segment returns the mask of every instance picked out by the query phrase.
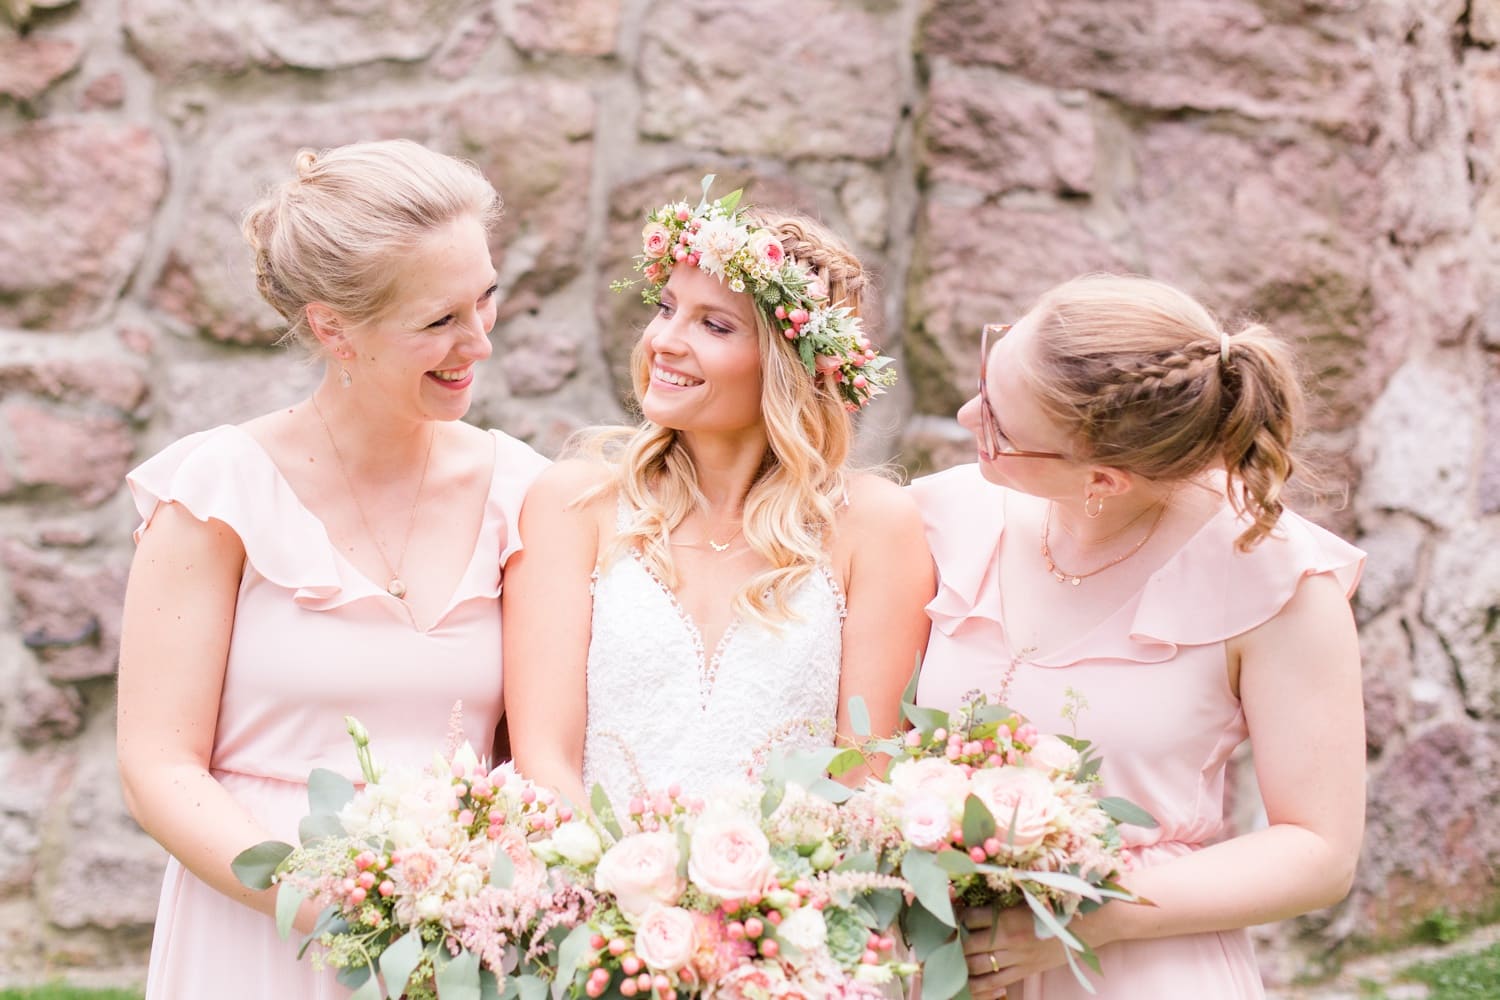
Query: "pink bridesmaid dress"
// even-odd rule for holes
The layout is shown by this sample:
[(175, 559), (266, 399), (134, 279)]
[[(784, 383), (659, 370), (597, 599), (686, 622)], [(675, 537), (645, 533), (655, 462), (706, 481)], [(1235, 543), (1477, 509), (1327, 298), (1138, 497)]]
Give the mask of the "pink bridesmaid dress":
[[(1088, 703), (1077, 716), (1076, 735), (1094, 741), (1103, 759), (1103, 794), (1123, 796), (1150, 811), (1160, 824), (1156, 830), (1124, 825), (1121, 832), (1136, 866), (1147, 866), (1193, 851), (1226, 835), (1225, 766), (1232, 752), (1248, 737), (1245, 716), (1227, 681), (1226, 641), (1269, 620), (1288, 602), (1302, 577), (1329, 572), (1351, 594), (1364, 563), (1361, 551), (1294, 513), (1284, 513), (1276, 533), (1246, 554), (1236, 551), (1233, 542), (1245, 526), (1226, 502), (1141, 589), (1119, 595), (1118, 611), (1062, 650), (1017, 664), (1005, 701), (1047, 732), (1074, 733), (1063, 714), (1074, 692)], [(1005, 540), (1003, 507), (1044, 502), (986, 482), (976, 465), (966, 465), (915, 481), (911, 487), (921, 507), (939, 577), (939, 590), (927, 610), (934, 625), (916, 696), (919, 703), (952, 710), (970, 690), (998, 691), (1011, 660), (1000, 618), (999, 555)], [(1249, 935), (1241, 930), (1115, 943), (1098, 949), (1103, 976), (1092, 975), (1099, 1000), (1251, 1000), (1264, 994)], [(1088, 995), (1065, 966), (1031, 978), (1009, 991), (1010, 1000), (1087, 1000)], [(1108, 587), (1107, 574), (1089, 582)]]
[[(258, 443), (238, 426), (225, 426), (183, 437), (126, 477), (145, 530), (160, 503), (177, 502), (199, 519), (217, 518), (237, 533), (246, 553), (225, 673), (210, 770), (219, 782), (276, 838), (295, 844), (299, 819), (307, 813), (307, 777), (312, 768), (329, 768), (354, 780), (361, 777), (343, 719), (349, 713), (365, 723), (379, 764), (424, 764), (445, 744), (453, 704), (462, 700), (464, 733), (477, 750), (487, 752), (502, 709), (500, 594), (502, 562), (521, 547), (514, 527), (527, 486), (547, 461), (523, 443), (493, 430), (494, 470), (477, 543), (466, 572), (442, 614), (425, 630), (414, 623), (403, 603), (349, 565)], [(224, 897), (169, 858), (157, 915), (147, 982), (147, 1000), (322, 1000), (349, 996), (330, 971), (316, 972), (310, 959), (296, 960), (299, 934), (282, 941), (271, 918)]]

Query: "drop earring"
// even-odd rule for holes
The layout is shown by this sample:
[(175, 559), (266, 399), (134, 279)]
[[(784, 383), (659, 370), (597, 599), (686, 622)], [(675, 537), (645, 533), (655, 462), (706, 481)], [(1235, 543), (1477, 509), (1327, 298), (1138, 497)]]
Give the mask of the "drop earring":
[(342, 388), (347, 389), (352, 388), (353, 380), (348, 368), (340, 366), (339, 381)]

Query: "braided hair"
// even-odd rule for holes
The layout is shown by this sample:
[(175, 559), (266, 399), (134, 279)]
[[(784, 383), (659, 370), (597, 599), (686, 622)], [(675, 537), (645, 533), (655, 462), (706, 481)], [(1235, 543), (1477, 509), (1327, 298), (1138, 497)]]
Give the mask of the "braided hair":
[(1292, 350), (1262, 325), (1251, 324), (1230, 335), (1195, 299), (1164, 283), (1137, 277), (1091, 275), (1063, 284), (1044, 295), (1036, 308), (1038, 336), (1028, 376), (1043, 405), (1079, 445), (1079, 457), (1156, 480), (1174, 481), (1222, 466), (1231, 505), (1252, 522), (1237, 539), (1237, 548), (1248, 551), (1272, 531), (1284, 510), (1282, 495), (1295, 470), (1295, 441), (1304, 405)]

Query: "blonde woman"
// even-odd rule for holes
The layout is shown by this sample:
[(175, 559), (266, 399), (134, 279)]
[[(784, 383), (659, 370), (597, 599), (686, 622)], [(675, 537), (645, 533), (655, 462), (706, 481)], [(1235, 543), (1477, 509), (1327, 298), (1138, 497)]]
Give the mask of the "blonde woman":
[[(920, 703), (953, 709), (975, 688), (997, 697), (1044, 729), (1091, 738), (1102, 754), (1104, 791), (1137, 802), (1156, 817), (1157, 828), (1121, 827), (1134, 868), (1124, 882), (1155, 905), (1109, 904), (1069, 926), (1097, 950), (1103, 976), (1092, 976), (1102, 1000), (1166, 997), (1254, 1000), (1264, 995), (1246, 928), (1330, 905), (1347, 893), (1361, 844), (1364, 792), (1364, 745), (1358, 645), (1348, 601), (1363, 564), (1363, 553), (1282, 506), (1292, 468), (1302, 400), (1290, 349), (1260, 326), (1229, 333), (1192, 297), (1143, 278), (1095, 276), (1053, 288), (1012, 328), (986, 328), (978, 393), (958, 414), (977, 439), (978, 462), (914, 482), (938, 568), (941, 587), (929, 610), (934, 627), (917, 694)], [(1089, 995), (1074, 979), (1055, 940), (1038, 940), (1025, 907), (999, 917), (976, 911), (966, 945), (975, 1000), (1080, 1000)], [(1251, 742), (1267, 826), (1226, 837), (1225, 764), (1245, 739)]]
[[(274, 890), (257, 893), (239, 884), (229, 865), (238, 852), (267, 839), (295, 842), (312, 767), (359, 776), (342, 717), (353, 712), (378, 736), (384, 764), (424, 764), (447, 730), (451, 706), (463, 700), (465, 732), (476, 747), (489, 747), (501, 710), (499, 594), (502, 563), (519, 547), (516, 520), (524, 490), (545, 461), (520, 441), (462, 423), (496, 315), (496, 278), (487, 235), (501, 208), (494, 188), (471, 166), (407, 142), (381, 142), (299, 154), (294, 175), (248, 212), (244, 225), (262, 294), (325, 369), (311, 398), (246, 423), (192, 433), (130, 473), (128, 483), (142, 519), (126, 597), (119, 678), (118, 759), (127, 803), (139, 823), (169, 851), (147, 981), (148, 1000), (320, 1000), (350, 993), (276, 935)], [(305, 904), (297, 926), (308, 931), (316, 914)]]
[(896, 728), (899, 698), (928, 632), (922, 608), (933, 592), (931, 564), (915, 505), (893, 482), (847, 469), (852, 411), (873, 399), (894, 376), (859, 328), (866, 277), (849, 249), (824, 228), (804, 217), (738, 208), (737, 195), (711, 202), (669, 204), (651, 215), (644, 233), (645, 298), (657, 308), (633, 354), (634, 385), (644, 423), (595, 440), (591, 456), (561, 462), (537, 479), (522, 514), (527, 551), (512, 563), (505, 600), (508, 715), (519, 769), (584, 804), (596, 782), (617, 802), (676, 783), (692, 793), (758, 770), (775, 748), (824, 745), (850, 733), (849, 699), (862, 695), (877, 733)]

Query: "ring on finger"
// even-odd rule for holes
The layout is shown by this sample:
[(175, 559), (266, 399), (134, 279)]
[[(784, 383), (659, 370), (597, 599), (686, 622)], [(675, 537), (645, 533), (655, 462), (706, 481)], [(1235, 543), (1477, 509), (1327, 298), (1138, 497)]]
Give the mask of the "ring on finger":
[(997, 973), (1001, 970), (997, 959), (994, 953), (990, 953), (988, 957), (992, 973)]

